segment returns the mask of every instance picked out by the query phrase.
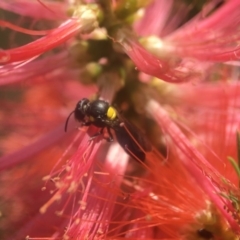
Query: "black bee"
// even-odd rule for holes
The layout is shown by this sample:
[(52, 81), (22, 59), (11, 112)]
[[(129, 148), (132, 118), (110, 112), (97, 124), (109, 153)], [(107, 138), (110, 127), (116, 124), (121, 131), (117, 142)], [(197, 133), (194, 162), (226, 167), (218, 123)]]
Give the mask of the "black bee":
[(73, 112), (75, 117), (79, 121), (85, 126), (93, 125), (101, 129), (100, 131), (91, 138), (93, 138), (103, 133), (104, 129), (106, 128), (109, 136), (106, 140), (110, 142), (114, 140), (110, 129), (114, 130), (116, 137), (119, 143), (127, 153), (135, 159), (143, 161), (145, 160), (145, 151), (151, 151), (151, 146), (149, 142), (145, 138), (138, 129), (131, 124), (125, 120), (121, 121), (118, 115), (117, 110), (113, 107), (107, 102), (103, 100), (97, 100), (91, 101), (88, 99), (84, 98), (78, 102), (75, 109), (69, 116), (66, 121), (65, 127), (65, 131), (67, 130), (67, 126), (69, 118)]

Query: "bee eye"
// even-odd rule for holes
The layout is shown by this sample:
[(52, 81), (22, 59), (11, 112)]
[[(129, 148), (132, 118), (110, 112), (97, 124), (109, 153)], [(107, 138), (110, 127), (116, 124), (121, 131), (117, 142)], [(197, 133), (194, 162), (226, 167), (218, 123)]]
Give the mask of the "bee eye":
[(81, 114), (85, 114), (88, 106), (89, 100), (85, 98), (83, 99), (80, 101), (79, 100), (78, 106), (79, 104), (79, 108), (78, 109), (83, 113)]

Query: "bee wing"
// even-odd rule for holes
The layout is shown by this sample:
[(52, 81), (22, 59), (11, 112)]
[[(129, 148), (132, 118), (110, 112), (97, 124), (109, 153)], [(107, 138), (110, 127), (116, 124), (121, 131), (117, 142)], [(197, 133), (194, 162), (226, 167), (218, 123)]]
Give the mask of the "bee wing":
[(144, 134), (135, 126), (126, 120), (123, 121), (124, 125), (120, 124), (120, 125), (114, 128), (116, 137), (120, 145), (124, 148), (126, 152), (134, 158), (140, 159), (142, 161), (146, 160), (145, 159), (145, 151), (151, 151), (152, 148), (150, 143), (146, 138)]
[(141, 148), (145, 151), (148, 152), (152, 150), (152, 146), (150, 142), (148, 140), (144, 133), (137, 127), (131, 123), (126, 120), (124, 120), (124, 126), (122, 126), (128, 130), (125, 131), (129, 131), (130, 134), (128, 135), (133, 135), (129, 137), (135, 138), (131, 140), (135, 141), (134, 140), (139, 144), (139, 148)]

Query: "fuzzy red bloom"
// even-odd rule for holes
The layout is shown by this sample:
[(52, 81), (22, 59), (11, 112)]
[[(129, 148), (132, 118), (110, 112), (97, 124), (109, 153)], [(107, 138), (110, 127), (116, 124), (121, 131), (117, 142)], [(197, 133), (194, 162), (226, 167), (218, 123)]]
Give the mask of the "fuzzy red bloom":
[[(0, 3), (4, 19), (0, 19), (0, 25), (7, 28), (1, 35), (11, 40), (0, 50), (0, 100), (1, 104), (0, 115), (0, 152), (0, 181), (3, 186), (0, 192), (2, 222), (0, 226), (4, 229), (2, 235), (4, 239), (64, 239), (80, 240), (85, 239), (184, 239), (189, 240), (212, 239), (226, 240), (239, 238), (240, 205), (239, 182), (240, 172), (238, 163), (240, 138), (237, 134), (239, 127), (239, 103), (238, 64), (238, 40), (239, 4), (238, 0), (199, 2), (190, 6), (183, 1), (154, 0), (150, 1), (135, 0), (111, 1), (68, 1), (56, 2), (12, 0)], [(108, 103), (91, 106), (95, 99), (103, 99)], [(83, 98), (89, 99), (88, 105), (75, 105)], [(13, 12), (20, 21), (12, 21), (9, 12)], [(107, 143), (110, 139), (112, 134), (115, 143)], [(67, 121), (67, 132), (63, 131)]]

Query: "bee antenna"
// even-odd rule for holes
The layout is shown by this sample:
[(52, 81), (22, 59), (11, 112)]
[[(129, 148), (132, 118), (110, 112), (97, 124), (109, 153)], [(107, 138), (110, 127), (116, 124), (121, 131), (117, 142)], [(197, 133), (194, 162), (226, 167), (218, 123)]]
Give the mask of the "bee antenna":
[(72, 111), (67, 118), (65, 125), (65, 129), (64, 127), (65, 131), (66, 132), (67, 132), (67, 128), (69, 120), (71, 116), (75, 111)]

